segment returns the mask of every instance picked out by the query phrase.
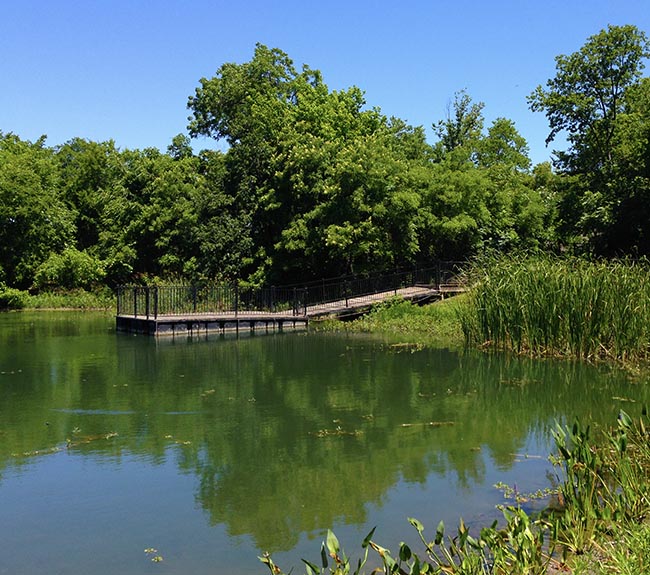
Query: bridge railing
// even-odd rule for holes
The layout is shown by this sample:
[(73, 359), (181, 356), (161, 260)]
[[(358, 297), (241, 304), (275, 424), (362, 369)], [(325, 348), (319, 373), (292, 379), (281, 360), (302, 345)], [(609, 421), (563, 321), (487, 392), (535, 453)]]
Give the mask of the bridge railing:
[(178, 316), (208, 314), (232, 314), (237, 317), (240, 313), (253, 314), (275, 313), (280, 312), (295, 316), (306, 315), (305, 289), (293, 288), (244, 288), (237, 286), (210, 285), (204, 286), (127, 286), (119, 287), (117, 291), (117, 316), (156, 318), (162, 316)]
[(439, 262), (435, 266), (381, 274), (348, 276), (321, 280), (297, 286), (257, 288), (243, 288), (237, 285), (173, 286), (130, 286), (117, 288), (117, 315), (153, 318), (161, 316), (177, 316), (203, 314), (277, 313), (281, 312), (295, 316), (307, 315), (309, 306), (347, 306), (352, 298), (356, 304), (375, 301), (377, 295), (417, 286), (440, 290), (443, 286), (457, 284), (462, 279), (463, 262)]
[(308, 306), (321, 305), (336, 305), (345, 300), (346, 306), (349, 300), (354, 298), (356, 303), (361, 303), (365, 300), (372, 301), (375, 295), (392, 291), (396, 293), (401, 289), (418, 286), (439, 290), (446, 285), (456, 285), (462, 281), (462, 273), (464, 262), (446, 261), (427, 268), (417, 268), (389, 273), (360, 276), (348, 276), (321, 280), (304, 284), (307, 291), (306, 300)]

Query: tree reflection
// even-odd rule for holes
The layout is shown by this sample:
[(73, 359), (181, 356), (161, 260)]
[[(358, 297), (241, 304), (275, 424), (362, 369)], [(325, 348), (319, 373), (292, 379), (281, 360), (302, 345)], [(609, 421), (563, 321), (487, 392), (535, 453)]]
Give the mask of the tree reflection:
[(251, 535), (260, 549), (275, 551), (292, 549), (301, 533), (313, 533), (339, 522), (364, 524), (369, 503), (380, 507), (389, 490), (400, 481), (424, 484), (432, 474), (449, 478), (453, 488), (468, 489), (485, 481), (487, 453), (497, 469), (509, 469), (533, 433), (547, 438), (553, 420), (581, 417), (609, 422), (618, 407), (611, 397), (648, 393), (642, 388), (627, 388), (621, 376), (578, 363), (525, 360), (444, 350), (392, 347), (389, 343), (366, 337), (319, 334), (293, 334), (223, 341), (218, 338), (197, 341), (157, 340), (118, 335), (106, 330), (107, 318), (77, 318), (68, 327), (61, 321), (20, 319), (2, 319), (0, 333), (0, 468), (25, 465), (35, 451), (57, 447), (117, 461), (125, 454), (138, 454), (150, 466), (173, 459), (177, 468), (198, 478), (195, 497), (211, 524), (225, 524), (232, 535)]

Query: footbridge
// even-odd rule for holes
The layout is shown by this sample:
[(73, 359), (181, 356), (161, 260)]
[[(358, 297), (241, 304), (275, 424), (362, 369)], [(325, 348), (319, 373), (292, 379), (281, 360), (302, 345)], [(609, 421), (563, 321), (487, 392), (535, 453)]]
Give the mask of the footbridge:
[(429, 268), (362, 276), (353, 275), (296, 285), (260, 288), (246, 288), (236, 285), (124, 286), (117, 289), (116, 330), (153, 335), (164, 335), (239, 332), (244, 329), (253, 332), (267, 332), (306, 328), (309, 321), (326, 317), (345, 318), (360, 315), (375, 305), (391, 298), (398, 297), (418, 303), (434, 301), (463, 290), (461, 262), (440, 262)]

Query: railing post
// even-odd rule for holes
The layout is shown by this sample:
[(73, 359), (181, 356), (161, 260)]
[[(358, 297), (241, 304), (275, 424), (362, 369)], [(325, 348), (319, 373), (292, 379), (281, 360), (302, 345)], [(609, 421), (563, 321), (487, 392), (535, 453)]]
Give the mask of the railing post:
[(149, 319), (150, 311), (150, 287), (146, 285), (145, 290), (145, 314), (147, 319)]
[(192, 286), (192, 291), (193, 309), (193, 313), (197, 313), (197, 288), (196, 286)]
[(298, 315), (297, 310), (297, 289), (295, 286), (293, 289), (293, 314), (294, 316)]
[(239, 316), (238, 315), (239, 299), (239, 287), (237, 282), (234, 287), (235, 287), (235, 313), (235, 317)]
[(134, 313), (134, 317), (137, 317), (137, 287), (134, 287), (133, 290), (133, 299), (134, 307), (133, 305)]
[(304, 289), (303, 287), (303, 292), (304, 312), (303, 314), (306, 318), (307, 314), (307, 310), (308, 304), (307, 306), (308, 298), (308, 288), (306, 287)]
[(154, 292), (154, 318), (157, 318), (158, 314), (158, 288), (157, 286), (153, 288)]

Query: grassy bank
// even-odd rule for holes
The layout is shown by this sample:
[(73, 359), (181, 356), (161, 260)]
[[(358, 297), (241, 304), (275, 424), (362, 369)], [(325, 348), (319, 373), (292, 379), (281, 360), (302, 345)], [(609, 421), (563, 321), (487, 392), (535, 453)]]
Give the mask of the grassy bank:
[(311, 323), (316, 329), (325, 330), (342, 330), (381, 333), (401, 336), (435, 345), (452, 346), (462, 346), (464, 342), (462, 328), (460, 321), (460, 311), (464, 304), (464, 295), (420, 307), (398, 298), (392, 299), (376, 306), (367, 314), (352, 322), (343, 322), (331, 320)]
[[(528, 515), (519, 505), (525, 496), (518, 493), (513, 504), (502, 507), (503, 520), (472, 534), (461, 521), (454, 534), (448, 535), (442, 522), (430, 535), (418, 519), (408, 519), (414, 529), (412, 546), (402, 542), (395, 554), (373, 541), (374, 529), (363, 542), (359, 560), (351, 564), (334, 534), (330, 532), (323, 546), (320, 559), (313, 562), (305, 561), (307, 573), (364, 574), (367, 560), (372, 573), (415, 575), (426, 573), (444, 575), (543, 575), (562, 573), (580, 575), (602, 575), (613, 573), (638, 575), (650, 573), (650, 445), (648, 441), (650, 420), (645, 410), (635, 419), (622, 412), (613, 428), (594, 437), (589, 427), (583, 427), (577, 422), (571, 427), (557, 427), (555, 434), (557, 452), (553, 459), (557, 469), (557, 485), (553, 491), (554, 505), (538, 515)], [(262, 559), (274, 575), (284, 573), (268, 555)], [(371, 550), (377, 554), (368, 559)]]
[(472, 289), (466, 294), (423, 307), (414, 306), (404, 301), (392, 300), (377, 306), (365, 316), (348, 324), (325, 322), (323, 328), (398, 334), (408, 337), (430, 338), (433, 343), (459, 344), (538, 356), (552, 356), (642, 363), (650, 359), (650, 262), (614, 261), (594, 262), (573, 258), (558, 258), (542, 255), (520, 259), (496, 257), (475, 266), (469, 275)]

